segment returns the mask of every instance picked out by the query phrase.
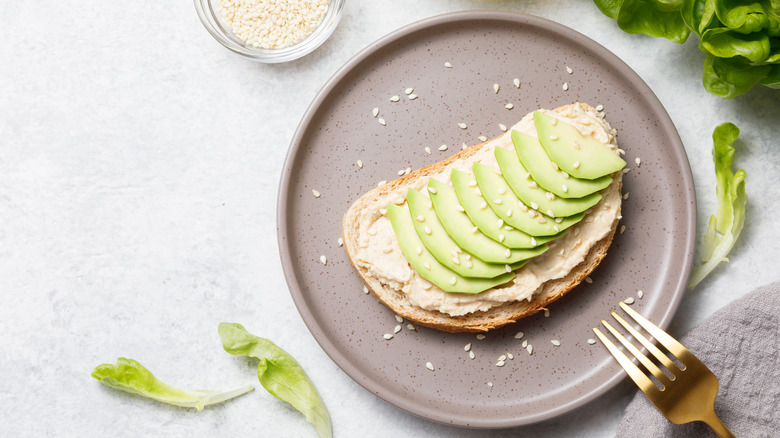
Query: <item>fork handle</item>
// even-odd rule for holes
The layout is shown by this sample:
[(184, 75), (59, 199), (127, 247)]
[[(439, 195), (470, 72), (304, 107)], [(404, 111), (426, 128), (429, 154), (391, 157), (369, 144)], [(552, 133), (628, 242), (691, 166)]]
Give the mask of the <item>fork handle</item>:
[(736, 438), (729, 430), (725, 425), (713, 411), (710, 416), (703, 420), (720, 438)]

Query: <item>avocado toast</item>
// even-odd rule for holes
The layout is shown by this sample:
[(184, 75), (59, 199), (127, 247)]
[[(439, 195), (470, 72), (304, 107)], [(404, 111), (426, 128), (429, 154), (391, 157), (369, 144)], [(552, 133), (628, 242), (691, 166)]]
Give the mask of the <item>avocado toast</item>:
[(584, 280), (605, 256), (620, 219), (622, 166), (613, 131), (600, 114), (587, 104), (576, 103), (550, 111), (539, 111), (529, 114), (500, 137), (466, 149), (442, 161), (423, 168), (366, 193), (351, 206), (343, 220), (344, 247), (354, 267), (372, 294), (397, 314), (420, 325), (451, 332), (479, 332), (496, 328), (537, 312)]

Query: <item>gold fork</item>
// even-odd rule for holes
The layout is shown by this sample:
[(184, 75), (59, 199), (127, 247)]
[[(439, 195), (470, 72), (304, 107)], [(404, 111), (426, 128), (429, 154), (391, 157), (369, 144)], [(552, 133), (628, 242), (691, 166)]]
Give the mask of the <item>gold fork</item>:
[(660, 384), (660, 388), (611, 341), (597, 328), (592, 329), (627, 373), (662, 414), (673, 423), (682, 424), (694, 421), (703, 421), (720, 437), (735, 437), (717, 416), (714, 410), (714, 403), (719, 385), (717, 379), (711, 371), (685, 347), (662, 330), (630, 308), (621, 301), (619, 306), (682, 364), (682, 368), (679, 366), (615, 312), (611, 311), (611, 315), (669, 371), (669, 375), (663, 371), (606, 321), (602, 319), (601, 323), (605, 326)]

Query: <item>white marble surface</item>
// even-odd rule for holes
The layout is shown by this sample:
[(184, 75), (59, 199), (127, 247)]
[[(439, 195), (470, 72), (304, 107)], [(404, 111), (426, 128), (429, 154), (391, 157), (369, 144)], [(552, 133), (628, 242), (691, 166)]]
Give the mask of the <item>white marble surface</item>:
[(780, 278), (780, 189), (780, 91), (761, 88), (728, 102), (707, 94), (700, 85), (701, 55), (693, 39), (685, 45), (623, 33), (588, 0), (462, 1), (348, 1), (341, 25), (321, 49), (301, 60), (284, 65), (257, 65), (222, 49), (203, 29), (190, 2), (58, 2), (0, 3), (0, 334), (0, 436), (313, 436), (313, 430), (299, 414), (260, 389), (247, 397), (200, 412), (170, 407), (108, 389), (88, 376), (93, 366), (123, 356), (136, 358), (169, 383), (188, 388), (228, 389), (253, 382), (253, 365), (223, 353), (216, 330), (219, 321), (240, 321), (252, 332), (270, 338), (293, 354), (314, 379), (331, 412), (336, 436), (496, 437), (529, 433), (538, 437), (611, 436), (634, 389), (626, 382), (588, 406), (559, 419), (519, 430), (481, 431), (452, 428), (416, 418), (380, 400), (351, 380), (329, 359), (306, 329), (287, 291), (277, 253), (275, 219), (277, 187), (285, 152), (299, 119), (319, 88), (340, 65), (376, 38), (414, 21), (448, 11), (488, 8), (516, 10), (546, 17), (578, 30), (614, 51), (644, 78), (668, 110), (686, 146), (695, 177), (702, 233), (715, 204), (713, 167), (710, 160), (711, 132), (719, 122), (734, 121), (742, 130), (735, 164), (748, 170), (747, 188), (750, 198), (747, 225), (730, 263), (686, 296), (671, 330), (678, 335), (752, 288)]

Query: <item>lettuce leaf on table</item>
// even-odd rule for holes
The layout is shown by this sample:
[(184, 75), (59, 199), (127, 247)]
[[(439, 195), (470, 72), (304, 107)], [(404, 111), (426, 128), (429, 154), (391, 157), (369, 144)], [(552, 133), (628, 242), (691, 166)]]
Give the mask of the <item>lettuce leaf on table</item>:
[(723, 261), (729, 261), (726, 257), (736, 242), (743, 227), (745, 219), (747, 197), (745, 191), (745, 171), (741, 169), (734, 174), (731, 169), (735, 150), (732, 145), (739, 135), (739, 130), (733, 123), (725, 123), (717, 126), (713, 133), (713, 159), (715, 163), (716, 182), (716, 189), (718, 200), (718, 208), (716, 214), (710, 217), (708, 229), (705, 235), (704, 249), (702, 256), (702, 264), (693, 268), (688, 284), (688, 288), (693, 288), (699, 283)]
[(225, 351), (232, 355), (253, 357), (260, 360), (257, 373), (261, 385), (270, 393), (279, 399), (289, 403), (297, 410), (305, 415), (307, 421), (314, 425), (320, 438), (332, 438), (332, 426), (330, 417), (324, 403), (310, 379), (303, 369), (293, 357), (270, 341), (251, 334), (242, 325), (234, 323), (221, 323), (218, 330)]
[(255, 386), (251, 385), (231, 391), (222, 392), (202, 390), (188, 391), (173, 387), (159, 380), (147, 369), (135, 360), (119, 357), (116, 364), (101, 364), (94, 369), (91, 376), (110, 387), (156, 400), (161, 402), (183, 407), (190, 407), (202, 411), (205, 406), (222, 402), (241, 395), (253, 390)]

